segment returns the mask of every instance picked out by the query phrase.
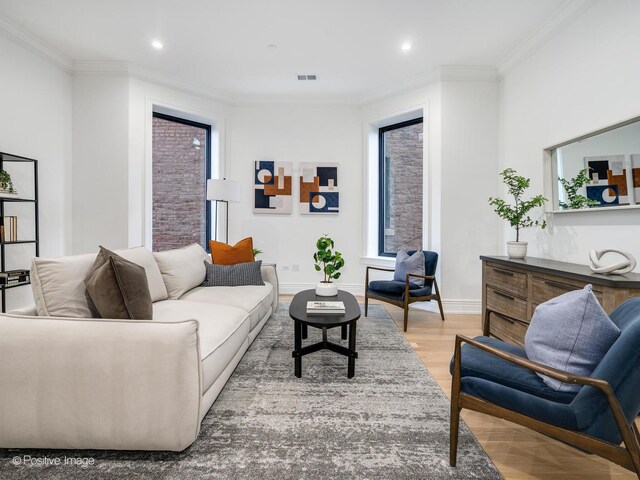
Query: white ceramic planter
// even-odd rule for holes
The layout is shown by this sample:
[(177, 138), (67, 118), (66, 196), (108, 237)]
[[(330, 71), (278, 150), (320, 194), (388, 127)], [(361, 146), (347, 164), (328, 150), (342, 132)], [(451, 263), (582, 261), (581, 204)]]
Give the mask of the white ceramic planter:
[(527, 251), (528, 242), (524, 242), (508, 241), (507, 244), (507, 252), (509, 257), (515, 259), (521, 259), (526, 257)]
[(316, 290), (316, 295), (321, 296), (329, 297), (333, 296), (337, 296), (338, 292), (337, 284), (331, 283), (320, 282), (316, 284), (315, 292)]

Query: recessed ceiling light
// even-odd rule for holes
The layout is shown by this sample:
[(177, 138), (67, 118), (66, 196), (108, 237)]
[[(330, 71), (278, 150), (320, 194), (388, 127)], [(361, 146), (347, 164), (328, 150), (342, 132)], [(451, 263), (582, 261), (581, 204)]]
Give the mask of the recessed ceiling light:
[(277, 49), (279, 47), (275, 44), (271, 43), (272, 44), (268, 44), (267, 47), (268, 49), (273, 50)]
[(163, 48), (163, 44), (161, 41), (157, 40), (153, 40), (151, 44), (153, 48), (157, 49), (159, 50)]
[(411, 50), (412, 46), (410, 42), (405, 42), (401, 45), (401, 49), (403, 52), (407, 52)]

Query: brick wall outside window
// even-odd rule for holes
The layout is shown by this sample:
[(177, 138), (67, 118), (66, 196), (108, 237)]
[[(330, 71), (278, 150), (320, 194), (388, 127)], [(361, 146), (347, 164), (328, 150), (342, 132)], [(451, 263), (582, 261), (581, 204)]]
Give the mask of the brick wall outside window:
[[(182, 247), (196, 242), (206, 248), (207, 235), (206, 230), (206, 131), (201, 128), (153, 117), (153, 164), (152, 177), (153, 199), (152, 231), (153, 251), (159, 251)], [(193, 147), (194, 136), (202, 143), (199, 150)]]
[(423, 248), (422, 242), (423, 232), (423, 143), (419, 135), (423, 132), (423, 123), (413, 125), (391, 130), (384, 133), (385, 156), (390, 159), (389, 182), (389, 190), (391, 194), (387, 197), (389, 202), (390, 212), (390, 223), (387, 227), (393, 229), (394, 235), (384, 235), (385, 252), (396, 252), (401, 249), (406, 250), (419, 249)]

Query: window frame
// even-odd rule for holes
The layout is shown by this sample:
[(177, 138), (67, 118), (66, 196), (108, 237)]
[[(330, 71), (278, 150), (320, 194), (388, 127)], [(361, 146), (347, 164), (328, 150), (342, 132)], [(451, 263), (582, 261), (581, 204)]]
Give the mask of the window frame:
[(385, 126), (378, 129), (378, 216), (378, 256), (395, 258), (398, 253), (384, 252), (385, 211), (385, 186), (387, 179), (385, 173), (385, 154), (384, 135), (386, 132), (414, 125), (421, 123), (424, 124), (424, 117), (420, 116), (409, 120)]
[[(211, 137), (212, 129), (211, 125), (206, 124), (154, 111), (151, 117), (199, 128), (205, 130), (205, 190), (206, 188), (207, 180), (211, 178)], [(209, 254), (209, 245), (212, 238), (211, 206), (211, 202), (207, 200), (205, 194), (205, 214), (206, 250)]]

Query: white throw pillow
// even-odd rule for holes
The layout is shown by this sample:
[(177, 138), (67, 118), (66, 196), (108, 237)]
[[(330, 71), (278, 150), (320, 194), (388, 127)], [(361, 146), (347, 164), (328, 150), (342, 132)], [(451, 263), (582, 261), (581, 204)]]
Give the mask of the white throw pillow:
[(49, 316), (79, 318), (92, 318), (92, 314), (89, 308), (85, 294), (86, 290), (84, 278), (96, 259), (96, 253), (55, 258), (33, 258), (31, 269), (31, 284), (36, 308), (39, 316)]
[(151, 251), (144, 247), (136, 247), (122, 250), (116, 250), (115, 253), (121, 256), (125, 259), (142, 266), (145, 270), (149, 286), (152, 302), (164, 300), (168, 298), (168, 293), (159, 268)]
[(194, 244), (183, 248), (153, 253), (166, 287), (169, 299), (177, 299), (190, 290), (202, 284), (205, 280), (206, 272), (204, 261), (211, 262), (211, 259), (204, 249), (198, 244)]

